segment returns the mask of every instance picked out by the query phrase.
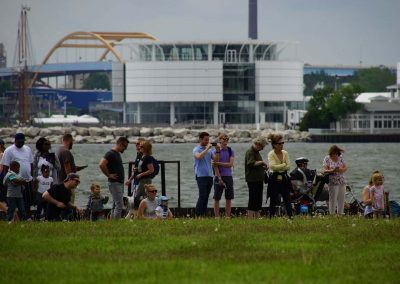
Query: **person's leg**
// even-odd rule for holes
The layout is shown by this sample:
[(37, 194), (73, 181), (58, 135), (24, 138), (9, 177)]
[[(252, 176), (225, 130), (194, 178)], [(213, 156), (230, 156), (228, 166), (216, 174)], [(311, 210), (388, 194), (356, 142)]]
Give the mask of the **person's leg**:
[(290, 199), (290, 195), (289, 188), (284, 185), (286, 184), (282, 183), (281, 193), (283, 200), (285, 204), (286, 212), (289, 217), (292, 217), (293, 213), (292, 212), (292, 207)]
[(11, 197), (7, 197), (7, 208), (8, 206), (7, 213), (7, 221), (11, 221), (13, 220), (15, 208), (17, 208), (17, 205), (16, 198)]
[(340, 185), (336, 187), (338, 188), (337, 198), (337, 214), (339, 215), (343, 215), (344, 213), (344, 206), (345, 198), (346, 186), (344, 185)]
[(205, 216), (207, 212), (207, 207), (209, 195), (212, 187), (213, 179), (212, 177), (197, 177), (196, 180), (198, 185), (199, 195), (198, 200), (196, 206), (196, 215), (199, 216)]
[(213, 195), (214, 203), (214, 213), (215, 217), (220, 217), (220, 208), (219, 203), (222, 196), (223, 190), (219, 184), (214, 182), (214, 197)]
[(36, 192), (36, 202), (37, 208), (35, 216), (35, 220), (39, 221), (41, 217), (41, 213), (43, 209), (42, 194), (38, 192)]
[(336, 213), (336, 209), (337, 201), (338, 190), (337, 186), (329, 185), (329, 214), (332, 215)]
[(268, 189), (270, 198), (269, 212), (270, 218), (275, 217), (276, 213), (276, 207), (278, 204), (278, 194), (275, 183), (268, 185)]
[(124, 188), (122, 183), (116, 182), (111, 182), (110, 184), (109, 182), (110, 192), (111, 194), (113, 199), (114, 209), (113, 207), (112, 219), (120, 219), (123, 207), (123, 200)]
[(21, 221), (25, 221), (26, 220), (26, 216), (24, 203), (24, 199), (22, 198), (16, 198), (17, 206), (20, 218)]
[(234, 199), (234, 195), (233, 180), (232, 176), (225, 176), (227, 177), (223, 177), (226, 187), (225, 190), (225, 198), (226, 202), (225, 209), (225, 217), (231, 217), (231, 213), (232, 201)]

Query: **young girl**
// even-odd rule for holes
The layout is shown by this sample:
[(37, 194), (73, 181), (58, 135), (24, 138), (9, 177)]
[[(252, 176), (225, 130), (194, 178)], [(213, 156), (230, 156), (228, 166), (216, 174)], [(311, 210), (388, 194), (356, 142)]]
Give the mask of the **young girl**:
[(165, 196), (161, 196), (158, 200), (159, 201), (159, 205), (157, 206), (155, 210), (157, 218), (160, 219), (172, 219), (173, 217), (173, 215), (168, 206), (168, 202), (169, 198)]
[(53, 182), (53, 178), (51, 177), (50, 176), (50, 167), (47, 165), (43, 164), (41, 167), (41, 174), (36, 178), (37, 182), (36, 202), (37, 206), (36, 215), (36, 220), (41, 220), (41, 214), (43, 209), (44, 213), (44, 216), (46, 216), (47, 207), (47, 203), (42, 197), (43, 193), (48, 190), (52, 186)]
[(91, 188), (90, 186), (91, 192), (87, 205), (87, 211), (90, 215), (90, 219), (91, 221), (104, 220), (104, 206), (108, 201), (108, 196), (104, 196), (104, 198), (101, 194), (101, 189), (99, 184), (97, 183), (92, 183)]
[(384, 211), (386, 207), (387, 201), (385, 197), (385, 195), (383, 183), (383, 178), (382, 174), (378, 173), (374, 173), (372, 177), (373, 186), (370, 189), (372, 205), (373, 210), (374, 214), (374, 218), (379, 218), (384, 217)]

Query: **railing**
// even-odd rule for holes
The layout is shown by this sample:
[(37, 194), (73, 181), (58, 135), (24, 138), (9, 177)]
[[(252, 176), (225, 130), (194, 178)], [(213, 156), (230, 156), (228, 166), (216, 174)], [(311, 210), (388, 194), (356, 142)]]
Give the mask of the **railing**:
[[(176, 208), (180, 209), (181, 207), (181, 180), (180, 161), (170, 161), (158, 160), (159, 166), (160, 164), (160, 169), (161, 187), (162, 195), (166, 196), (166, 181), (165, 170), (166, 164), (177, 164), (177, 179), (178, 207)], [(134, 165), (134, 162), (129, 162), (128, 171), (128, 176), (130, 177), (132, 173), (132, 169)], [(128, 189), (128, 196), (132, 196), (133, 192), (132, 191), (131, 184), (129, 184)]]

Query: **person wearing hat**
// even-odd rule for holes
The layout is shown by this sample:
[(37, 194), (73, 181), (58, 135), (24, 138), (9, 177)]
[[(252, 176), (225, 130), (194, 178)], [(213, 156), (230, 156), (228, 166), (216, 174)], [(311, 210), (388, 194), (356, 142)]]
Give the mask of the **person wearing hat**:
[(33, 160), (33, 156), (31, 148), (25, 145), (25, 135), (22, 133), (17, 133), (15, 136), (14, 144), (5, 149), (1, 162), (2, 168), (3, 166), (2, 173), (7, 173), (9, 169), (10, 165), (12, 161), (18, 161), (20, 165), (20, 176), (27, 182), (24, 186), (23, 192), (23, 196), (25, 205), (26, 215), (29, 220), (30, 216), (30, 206), (33, 205), (35, 199), (32, 188), (32, 184)]
[(308, 163), (308, 159), (304, 157), (300, 157), (295, 160), (296, 165), (297, 167), (291, 172), (290, 173), (290, 178), (292, 182), (292, 183), (297, 190), (301, 192), (305, 192), (312, 181), (314, 175), (312, 171), (307, 168)]
[(346, 182), (344, 173), (347, 171), (347, 166), (342, 157), (344, 150), (340, 148), (336, 145), (332, 145), (328, 151), (328, 155), (324, 158), (323, 163), (324, 173), (329, 173), (329, 181), (328, 185), (329, 191), (329, 213), (333, 215), (333, 214), (342, 215), (344, 214), (344, 207), (346, 187)]
[(69, 217), (70, 209), (74, 209), (80, 211), (78, 207), (71, 202), (71, 193), (80, 183), (80, 178), (78, 174), (74, 173), (68, 173), (63, 183), (54, 185), (48, 190), (44, 192), (42, 197), (47, 201), (47, 205), (46, 220), (51, 221), (55, 221), (68, 220)]
[(158, 198), (158, 201), (159, 205), (155, 208), (157, 218), (160, 219), (172, 219), (173, 217), (173, 215), (168, 206), (168, 202), (169, 198), (166, 196), (162, 196)]

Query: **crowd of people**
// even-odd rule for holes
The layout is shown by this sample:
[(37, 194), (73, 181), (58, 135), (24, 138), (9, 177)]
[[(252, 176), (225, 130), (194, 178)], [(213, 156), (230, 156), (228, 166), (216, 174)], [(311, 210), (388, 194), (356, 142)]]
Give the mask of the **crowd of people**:
[[(72, 152), (73, 138), (69, 133), (62, 137), (61, 145), (56, 153), (51, 152), (51, 142), (41, 136), (37, 141), (35, 155), (25, 143), (25, 135), (17, 132), (13, 145), (6, 148), (4, 141), (0, 139), (0, 211), (6, 212), (6, 219), (10, 222), (16, 219), (25, 220), (69, 221), (74, 214), (79, 214), (92, 221), (102, 220), (106, 218), (104, 206), (108, 201), (108, 196), (103, 196), (99, 183), (92, 183), (86, 208), (82, 209), (75, 205), (75, 190), (81, 181), (78, 172), (88, 166), (76, 166)], [(284, 148), (285, 142), (281, 134), (270, 134), (268, 138), (260, 137), (255, 139), (245, 154), (244, 160), (245, 178), (248, 189), (248, 197), (247, 218), (258, 218), (263, 204), (264, 187), (267, 183), (267, 199), (269, 199), (269, 214), (271, 218), (278, 215), (281, 207), (289, 219), (301, 212), (303, 208), (300, 203), (299, 207), (293, 207), (293, 200), (306, 200), (304, 204), (315, 201), (304, 193), (310, 191), (315, 179), (315, 173), (307, 169), (308, 158), (302, 157), (295, 160), (296, 168), (290, 172), (291, 164), (289, 154)], [(152, 180), (158, 171), (158, 165), (152, 154), (152, 144), (141, 137), (136, 143), (136, 155), (130, 176), (126, 178), (121, 154), (128, 148), (129, 142), (127, 138), (119, 137), (115, 145), (100, 159), (99, 168), (108, 180), (108, 189), (112, 199), (111, 219), (121, 219), (127, 206), (124, 202), (125, 186), (132, 188), (132, 198), (127, 198), (130, 211), (126, 218), (151, 219), (170, 219), (174, 216), (168, 206), (168, 196), (157, 196), (157, 190)], [(210, 193), (214, 187), (213, 202), (214, 217), (221, 217), (220, 201), (224, 194), (225, 200), (224, 216), (230, 219), (234, 194), (233, 169), (235, 161), (235, 151), (229, 145), (229, 136), (225, 133), (219, 133), (218, 142), (210, 142), (210, 134), (202, 131), (199, 135), (199, 142), (193, 150), (194, 174), (198, 189), (198, 197), (195, 209), (196, 217), (204, 217), (210, 215), (207, 209)], [(327, 176), (327, 190), (329, 215), (344, 215), (346, 187), (345, 174), (347, 167), (342, 155), (345, 151), (334, 144), (328, 149), (328, 154), (323, 160), (323, 174)], [(379, 218), (390, 214), (388, 203), (388, 194), (384, 189), (382, 172), (374, 171), (371, 176), (369, 183), (362, 191), (365, 218)], [(269, 141), (272, 147), (264, 160), (261, 153)], [(36, 204), (36, 212), (33, 217), (29, 209)]]

